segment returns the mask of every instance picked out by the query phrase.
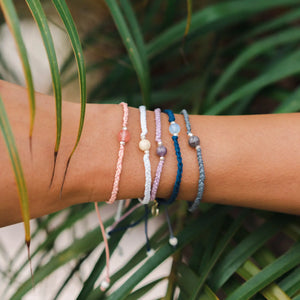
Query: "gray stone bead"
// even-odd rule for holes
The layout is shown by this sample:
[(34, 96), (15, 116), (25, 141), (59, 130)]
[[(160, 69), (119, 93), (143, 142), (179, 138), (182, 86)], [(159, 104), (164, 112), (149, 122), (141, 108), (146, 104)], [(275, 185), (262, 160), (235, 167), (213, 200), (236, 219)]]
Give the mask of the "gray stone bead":
[(167, 154), (167, 150), (165, 146), (161, 145), (157, 147), (156, 152), (159, 157), (165, 156)]
[(199, 137), (194, 135), (195, 136), (191, 136), (188, 141), (189, 145), (194, 148), (196, 148), (199, 144), (200, 146), (200, 141)]

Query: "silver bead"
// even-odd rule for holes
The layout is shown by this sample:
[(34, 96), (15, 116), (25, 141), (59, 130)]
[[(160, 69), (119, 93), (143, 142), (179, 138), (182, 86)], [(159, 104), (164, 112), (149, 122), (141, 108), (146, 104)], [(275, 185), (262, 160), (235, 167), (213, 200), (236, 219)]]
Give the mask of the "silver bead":
[(122, 130), (127, 130), (127, 127), (122, 127)]
[(121, 146), (122, 145), (125, 145), (125, 142), (124, 141), (120, 141)]
[(192, 137), (193, 135), (194, 134), (190, 132), (189, 131), (188, 136)]

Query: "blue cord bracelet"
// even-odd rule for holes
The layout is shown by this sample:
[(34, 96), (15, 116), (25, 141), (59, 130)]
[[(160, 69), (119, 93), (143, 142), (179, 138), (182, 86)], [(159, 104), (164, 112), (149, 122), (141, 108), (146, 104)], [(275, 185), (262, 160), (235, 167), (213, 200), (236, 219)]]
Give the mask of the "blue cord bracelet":
[(173, 190), (171, 195), (169, 199), (165, 200), (166, 199), (158, 199), (158, 203), (165, 204), (172, 204), (175, 200), (178, 194), (180, 186), (182, 176), (182, 172), (183, 168), (182, 158), (178, 141), (178, 135), (180, 131), (180, 127), (175, 121), (175, 117), (172, 111), (168, 109), (162, 111), (167, 114), (169, 118), (170, 126), (169, 125), (169, 130), (172, 135), (172, 139), (174, 144), (176, 156), (177, 158), (177, 165), (178, 169), (177, 170), (177, 174)]

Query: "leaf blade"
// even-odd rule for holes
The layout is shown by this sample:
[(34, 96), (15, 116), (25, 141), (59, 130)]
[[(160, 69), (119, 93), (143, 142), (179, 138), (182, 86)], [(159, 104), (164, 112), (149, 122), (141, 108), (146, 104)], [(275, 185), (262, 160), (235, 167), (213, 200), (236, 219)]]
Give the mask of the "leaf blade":
[(25, 179), (20, 160), (15, 141), (9, 122), (1, 95), (0, 97), (0, 126), (9, 154), (14, 172), (17, 186), (19, 195), (19, 201), (22, 213), (22, 218), (24, 223), (25, 235), (25, 240), (28, 245), (30, 242), (30, 216), (28, 195), (26, 185)]
[(75, 25), (74, 21), (66, 3), (64, 0), (52, 0), (55, 7), (66, 28), (72, 46), (76, 61), (79, 76), (80, 96), (81, 107), (80, 112), (80, 119), (79, 123), (78, 132), (75, 144), (69, 156), (66, 166), (60, 193), (61, 194), (70, 161), (77, 147), (80, 140), (83, 129), (84, 122), (85, 118), (86, 104), (87, 100), (86, 83), (86, 73), (85, 68), (84, 57), (82, 47), (80, 41), (79, 35)]
[(56, 140), (54, 150), (54, 163), (51, 181), (50, 185), (51, 185), (54, 175), (57, 154), (59, 149), (61, 139), (62, 123), (62, 93), (61, 86), (60, 75), (54, 44), (48, 23), (44, 12), (41, 4), (39, 0), (26, 0), (28, 6), (36, 23), (42, 37), (47, 55), (51, 73), (53, 89), (55, 98), (56, 108)]
[(33, 80), (26, 48), (21, 33), (19, 19), (16, 12), (13, 2), (10, 0), (0, 0), (0, 4), (6, 21), (14, 38), (15, 42), (19, 55), (21, 59), (23, 71), (24, 73), (27, 86), (28, 97), (30, 109), (30, 125), (29, 132), (30, 146), (31, 148), (32, 135), (34, 126), (35, 112), (35, 97)]

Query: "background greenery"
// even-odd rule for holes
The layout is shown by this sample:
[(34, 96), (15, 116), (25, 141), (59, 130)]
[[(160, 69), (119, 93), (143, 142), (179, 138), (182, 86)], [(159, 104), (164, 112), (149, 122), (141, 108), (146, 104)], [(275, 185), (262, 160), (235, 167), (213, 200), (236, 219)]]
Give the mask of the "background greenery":
[[(53, 80), (57, 111), (57, 139), (53, 154), (59, 152), (61, 87), (77, 81), (78, 73), (73, 71), (74, 64), (78, 66), (81, 91), (82, 114), (81, 125), (83, 124), (86, 95), (90, 102), (113, 103), (125, 98), (132, 107), (145, 103), (150, 110), (156, 107), (171, 107), (176, 111), (185, 108), (194, 114), (244, 114), (294, 112), (300, 109), (300, 93), (298, 76), (300, 72), (300, 0), (233, 0), (206, 1), (153, 0), (149, 1), (109, 0), (101, 8), (101, 18), (87, 27), (82, 26), (88, 18), (83, 10), (76, 9), (77, 1), (65, 3), (61, 0), (52, 0), (61, 18), (74, 49), (59, 72), (56, 64), (55, 51), (47, 25), (47, 12), (50, 2), (27, 1), (41, 32), (49, 57)], [(151, 242), (156, 251), (152, 257), (146, 257), (145, 246), (138, 250), (112, 277), (112, 286), (124, 277), (133, 267), (139, 265), (123, 286), (112, 292), (102, 293), (95, 283), (105, 266), (105, 253), (100, 255), (95, 266), (89, 270), (89, 276), (83, 280), (81, 294), (69, 296), (78, 299), (139, 299), (161, 281), (168, 280), (165, 299), (240, 299), (300, 300), (300, 223), (298, 217), (253, 210), (202, 204), (199, 212), (189, 216), (185, 203), (178, 202), (171, 208), (173, 224), (180, 244), (175, 249), (168, 245), (167, 224), (160, 226), (151, 238)], [(58, 238), (85, 218), (92, 209), (91, 205), (82, 205), (36, 220), (37, 227), (32, 234), (32, 239), (38, 238), (43, 231), (47, 233), (42, 242), (32, 250), (32, 259), (39, 258), (34, 274), (36, 284), (71, 261), (75, 262), (74, 267), (61, 286), (54, 287), (57, 291), (56, 299), (89, 257), (102, 239), (98, 225), (81, 238), (75, 238), (69, 246), (57, 253), (51, 252)], [(1, 6), (6, 18), (0, 20), (12, 25), (23, 59), (28, 87), (32, 85), (30, 77), (30, 67), (27, 62), (17, 19), (11, 1), (1, 0)], [(171, 255), (174, 259), (169, 276), (151, 281), (141, 286), (141, 280)], [(23, 268), (29, 268), (26, 259), (22, 268), (10, 277), (11, 284), (20, 280), (20, 285), (11, 299), (20, 299), (32, 288), (31, 279), (21, 280), (19, 274)], [(116, 249), (125, 231), (114, 235), (109, 241), (111, 252)], [(86, 87), (85, 75), (97, 77), (95, 83)], [(143, 211), (138, 211), (124, 222), (129, 223), (142, 215)], [(31, 105), (32, 125), (34, 121), (34, 97), (30, 93)], [(21, 18), (29, 16), (20, 5), (17, 10)], [(82, 48), (71, 15), (79, 29)], [(0, 62), (7, 72), (11, 71), (0, 57)], [(5, 113), (3, 107), (0, 112), (2, 121)], [(7, 272), (14, 265), (12, 260), (8, 266)], [(84, 55), (88, 59), (85, 67), (83, 60)], [(106, 222), (106, 226), (112, 223), (111, 219)], [(6, 127), (0, 124), (3, 132)]]

